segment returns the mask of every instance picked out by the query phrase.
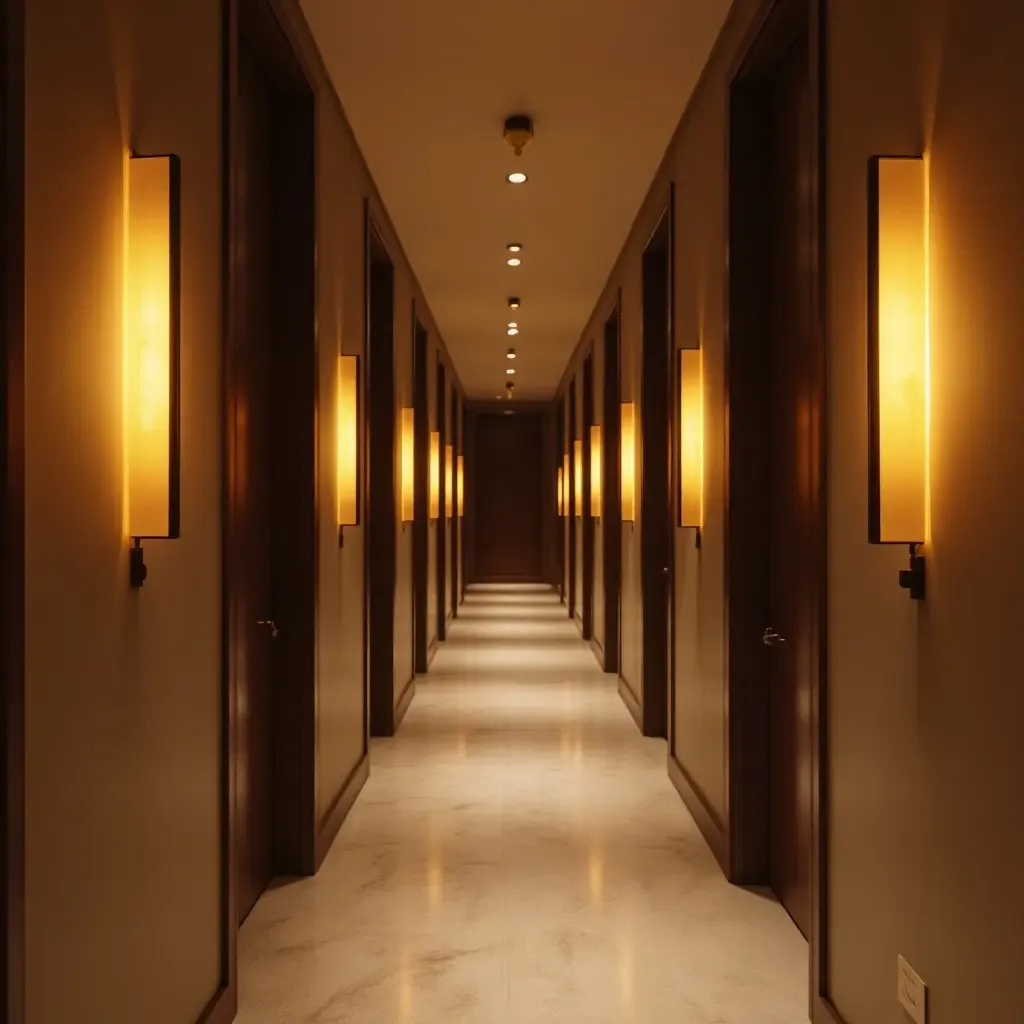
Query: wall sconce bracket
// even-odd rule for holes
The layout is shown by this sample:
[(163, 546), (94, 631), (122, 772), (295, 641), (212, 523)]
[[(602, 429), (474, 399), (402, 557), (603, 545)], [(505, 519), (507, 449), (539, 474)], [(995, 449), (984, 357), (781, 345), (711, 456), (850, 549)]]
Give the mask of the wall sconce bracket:
[(912, 600), (920, 601), (925, 599), (926, 587), (926, 569), (924, 556), (917, 554), (917, 545), (913, 543), (910, 547), (910, 558), (909, 567), (899, 571), (899, 587), (909, 591), (909, 595)]
[(130, 584), (133, 589), (142, 588), (148, 576), (148, 569), (144, 560), (144, 551), (139, 538), (134, 538), (134, 545), (130, 548), (129, 561), (129, 572)]

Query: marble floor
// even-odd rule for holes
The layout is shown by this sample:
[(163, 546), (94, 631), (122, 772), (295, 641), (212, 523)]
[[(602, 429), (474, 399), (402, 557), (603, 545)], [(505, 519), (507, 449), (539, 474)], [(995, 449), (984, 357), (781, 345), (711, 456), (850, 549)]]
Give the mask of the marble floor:
[(553, 594), (534, 588), (475, 588), (428, 676), (419, 679), (417, 695), (397, 738), (373, 745), (371, 777), (318, 877), (274, 888), (261, 899), (240, 933), (240, 1024), (796, 1024), (807, 1021), (807, 948), (782, 908), (770, 898), (728, 885), (666, 775), (664, 742), (642, 739), (618, 696), (614, 679), (602, 673)]

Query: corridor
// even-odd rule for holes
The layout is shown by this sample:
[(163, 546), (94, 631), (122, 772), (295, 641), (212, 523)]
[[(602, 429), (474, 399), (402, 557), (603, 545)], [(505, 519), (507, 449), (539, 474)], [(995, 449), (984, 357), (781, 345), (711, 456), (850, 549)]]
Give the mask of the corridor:
[(477, 1024), (796, 1024), (807, 1020), (807, 946), (775, 900), (728, 885), (665, 773), (665, 743), (642, 739), (618, 695), (614, 677), (603, 675), (554, 594), (544, 587), (473, 587), (448, 640), (438, 654), (396, 739), (375, 742), (371, 776), (318, 877), (271, 886), (240, 931), (240, 1024), (432, 1024), (459, 1020)]

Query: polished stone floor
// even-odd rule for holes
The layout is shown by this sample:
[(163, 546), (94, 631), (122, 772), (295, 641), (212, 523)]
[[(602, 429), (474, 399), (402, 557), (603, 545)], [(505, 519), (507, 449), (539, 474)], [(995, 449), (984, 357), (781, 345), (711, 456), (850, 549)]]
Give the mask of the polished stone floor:
[(617, 694), (615, 680), (602, 674), (554, 595), (536, 588), (475, 588), (429, 676), (419, 679), (417, 695), (397, 738), (373, 745), (371, 778), (318, 877), (271, 889), (252, 912), (240, 936), (241, 1024), (796, 1024), (807, 1021), (807, 947), (781, 907), (768, 897), (729, 886), (666, 776), (664, 743), (641, 738)]

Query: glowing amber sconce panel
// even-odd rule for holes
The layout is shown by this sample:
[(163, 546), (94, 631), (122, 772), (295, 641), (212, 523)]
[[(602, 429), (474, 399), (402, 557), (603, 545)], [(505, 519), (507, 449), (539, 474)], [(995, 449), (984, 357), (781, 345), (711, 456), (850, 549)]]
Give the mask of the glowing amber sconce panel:
[(571, 512), (570, 506), (571, 504), (570, 457), (567, 452), (563, 457), (562, 477), (563, 487), (563, 515), (566, 517), (570, 516)]
[(454, 484), (455, 480), (454, 463), (454, 447), (451, 445), (445, 445), (445, 503), (446, 517), (449, 519), (453, 518), (455, 505)]
[(702, 351), (698, 349), (683, 349), (679, 354), (679, 527), (700, 530), (703, 525), (704, 417)]
[(622, 403), (621, 408), (621, 431), (620, 435), (621, 451), (621, 517), (623, 522), (634, 522), (636, 514), (636, 470), (635, 403)]
[(413, 408), (407, 407), (401, 409), (401, 501), (401, 521), (406, 524), (415, 520), (415, 413)]
[(358, 526), (360, 521), (360, 455), (359, 444), (360, 388), (359, 357), (352, 355), (342, 355), (338, 357), (336, 408), (336, 461), (337, 517), (340, 544), (345, 526)]
[(928, 340), (928, 261), (927, 168), (922, 157), (876, 157), (869, 162), (869, 238), (868, 355), (870, 447), (869, 454), (869, 541), (875, 544), (908, 544), (911, 548), (911, 567), (900, 576), (900, 583), (916, 598), (924, 597), (924, 565), (915, 548), (926, 540)]
[(563, 470), (560, 466), (557, 471), (557, 509), (559, 517), (563, 517), (565, 513), (564, 490), (564, 485)]
[(584, 499), (583, 444), (582, 440), (575, 440), (574, 445), (574, 477), (575, 497), (574, 512), (576, 517), (582, 517)]
[(457, 514), (459, 518), (464, 518), (465, 480), (464, 463), (466, 458), (462, 455), (457, 456)]
[(175, 155), (158, 156), (133, 156), (128, 160), (125, 221), (124, 340), (124, 417), (127, 487), (128, 533), (134, 542), (130, 564), (130, 583), (141, 587), (147, 575), (141, 542), (146, 539), (174, 539), (180, 536), (180, 424), (179, 375), (180, 325), (180, 161)]
[(441, 472), (440, 433), (435, 431), (430, 433), (429, 460), (429, 519), (438, 520), (440, 513), (440, 484)]
[(590, 492), (591, 516), (596, 519), (601, 517), (602, 511), (602, 435), (600, 425), (593, 425), (590, 429)]

